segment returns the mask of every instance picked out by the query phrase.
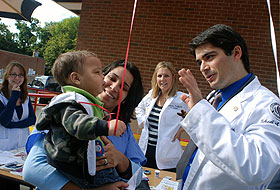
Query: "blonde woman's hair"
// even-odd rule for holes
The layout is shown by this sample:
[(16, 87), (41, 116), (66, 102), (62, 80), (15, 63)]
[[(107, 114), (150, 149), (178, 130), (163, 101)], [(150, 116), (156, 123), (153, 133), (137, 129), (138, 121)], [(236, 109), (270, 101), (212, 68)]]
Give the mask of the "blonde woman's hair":
[(153, 90), (152, 97), (155, 98), (158, 96), (161, 91), (158, 85), (157, 80), (157, 74), (159, 69), (163, 68), (167, 68), (171, 72), (172, 76), (172, 85), (167, 94), (167, 98), (174, 96), (176, 94), (178, 87), (178, 80), (176, 76), (177, 71), (171, 62), (162, 61), (158, 63), (153, 74), (152, 79), (152, 88)]

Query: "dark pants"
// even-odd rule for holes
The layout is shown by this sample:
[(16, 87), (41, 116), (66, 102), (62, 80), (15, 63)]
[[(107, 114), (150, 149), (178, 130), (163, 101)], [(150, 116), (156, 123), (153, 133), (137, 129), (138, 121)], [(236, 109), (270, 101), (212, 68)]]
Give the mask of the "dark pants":
[(158, 169), (156, 163), (155, 155), (156, 149), (156, 148), (157, 147), (153, 146), (148, 145), (147, 148), (146, 154), (145, 155), (147, 159), (147, 161), (145, 165), (143, 166), (151, 168)]
[[(147, 161), (145, 165), (143, 166), (155, 169), (158, 169), (156, 162), (155, 154), (156, 150), (156, 148), (157, 147), (153, 146), (148, 145), (147, 148), (146, 154), (145, 155), (147, 159)], [(165, 171), (176, 172), (176, 168), (170, 168), (168, 169), (164, 169)]]

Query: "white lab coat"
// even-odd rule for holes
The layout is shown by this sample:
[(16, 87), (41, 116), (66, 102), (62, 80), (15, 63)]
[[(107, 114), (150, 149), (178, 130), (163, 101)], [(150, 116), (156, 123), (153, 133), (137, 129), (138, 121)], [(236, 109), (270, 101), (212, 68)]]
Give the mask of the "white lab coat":
[[(159, 116), (158, 131), (158, 138), (156, 148), (156, 158), (157, 168), (162, 169), (175, 168), (177, 163), (179, 160), (183, 152), (182, 148), (178, 139), (173, 142), (172, 141), (180, 127), (179, 123), (183, 118), (177, 115), (182, 109), (188, 111), (188, 107), (180, 98), (181, 95), (185, 93), (181, 92), (177, 92), (176, 95), (167, 99), (163, 107)], [(151, 97), (152, 91), (151, 89), (148, 94), (144, 97), (135, 110), (137, 119), (139, 125), (144, 121), (144, 127), (142, 131), (141, 136), (139, 141), (139, 145), (144, 154), (146, 153), (148, 142), (148, 137), (149, 133), (148, 129), (149, 125), (148, 121), (148, 117), (158, 97), (154, 98)]]
[(196, 104), (181, 123), (184, 128), (198, 147), (198, 150), (184, 185), (184, 190), (256, 190), (265, 189), (279, 168), (280, 160), (280, 119), (279, 115), (280, 105), (280, 99), (270, 91), (261, 85), (257, 77), (253, 81), (246, 86), (240, 93), (235, 96), (218, 112), (206, 100), (202, 100)]

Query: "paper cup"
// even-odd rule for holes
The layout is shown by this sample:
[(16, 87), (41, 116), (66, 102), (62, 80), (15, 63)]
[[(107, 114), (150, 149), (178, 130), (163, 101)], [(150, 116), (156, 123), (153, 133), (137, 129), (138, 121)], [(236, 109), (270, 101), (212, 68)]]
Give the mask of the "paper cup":
[(155, 178), (159, 178), (159, 175), (160, 171), (159, 170), (155, 170)]

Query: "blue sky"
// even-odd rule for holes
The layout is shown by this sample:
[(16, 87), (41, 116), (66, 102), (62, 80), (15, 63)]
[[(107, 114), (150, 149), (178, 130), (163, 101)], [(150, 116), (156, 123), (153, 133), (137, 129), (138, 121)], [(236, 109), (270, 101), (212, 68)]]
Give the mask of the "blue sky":
[[(77, 15), (70, 11), (69, 11), (58, 4), (51, 0), (35, 0), (41, 3), (42, 5), (36, 8), (31, 16), (38, 19), (40, 21), (42, 28), (46, 22), (52, 22), (50, 21), (56, 22), (60, 21), (66, 18), (74, 17), (78, 16)], [(1, 17), (0, 16), (1, 20), (0, 22), (4, 23), (9, 26), (10, 31), (15, 32), (17, 31), (16, 27), (14, 26), (15, 22), (15, 20), (13, 19), (3, 18)]]

